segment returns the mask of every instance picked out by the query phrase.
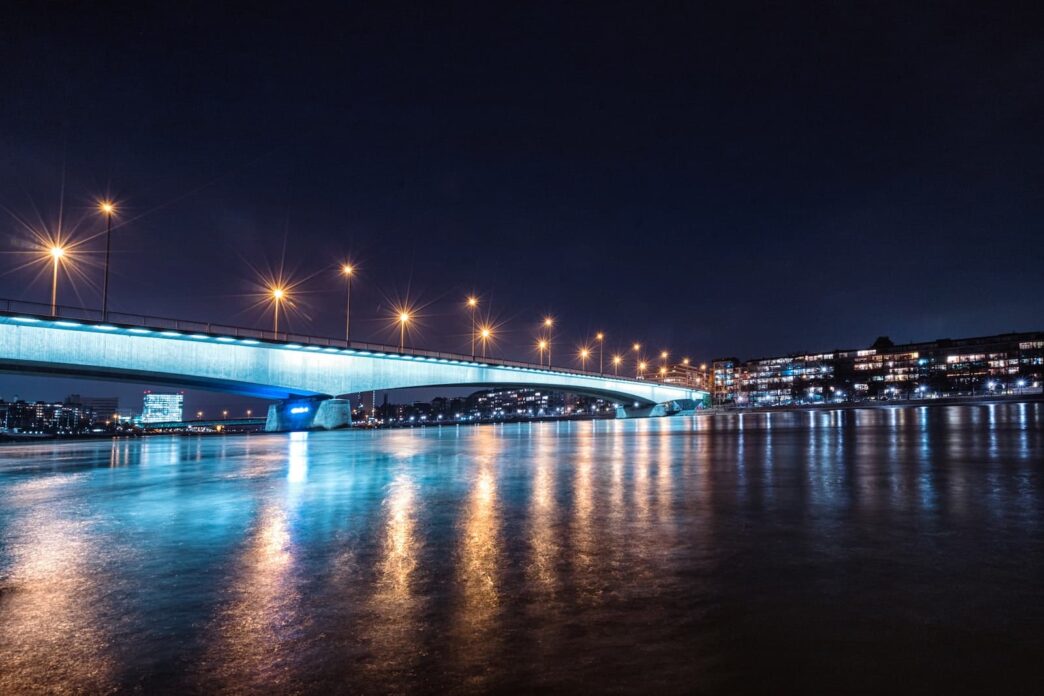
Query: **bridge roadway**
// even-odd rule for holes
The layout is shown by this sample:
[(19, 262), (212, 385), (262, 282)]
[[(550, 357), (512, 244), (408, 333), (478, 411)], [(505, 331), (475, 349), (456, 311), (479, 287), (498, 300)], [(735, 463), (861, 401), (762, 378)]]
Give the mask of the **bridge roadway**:
[(329, 426), (342, 424), (344, 409), (338, 398), (328, 405), (339, 412), (324, 422), (319, 407), (332, 397), (374, 390), (448, 386), (483, 388), (545, 388), (608, 399), (618, 404), (618, 415), (655, 415), (692, 408), (706, 400), (706, 392), (668, 384), (513, 362), (410, 349), (402, 351), (384, 346), (239, 328), (134, 315), (109, 313), (109, 322), (101, 322), (94, 311), (64, 307), (52, 318), (49, 307), (0, 299), (0, 371), (131, 381), (229, 392), (282, 401), (269, 415), (271, 429), (285, 429), (323, 423)]

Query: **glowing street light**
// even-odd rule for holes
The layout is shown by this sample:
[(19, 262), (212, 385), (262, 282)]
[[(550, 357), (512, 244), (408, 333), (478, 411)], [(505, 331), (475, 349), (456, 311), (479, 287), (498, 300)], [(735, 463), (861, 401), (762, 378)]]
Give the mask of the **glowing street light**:
[(52, 285), (51, 312), (51, 316), (57, 316), (57, 306), (56, 302), (57, 296), (57, 283), (58, 279), (59, 265), (65, 255), (65, 249), (59, 245), (53, 245), (48, 252), (52, 259), (53, 267)]
[(486, 359), (487, 345), (493, 335), (491, 327), (483, 326), (480, 330), (480, 336), (482, 344), (482, 358)]
[(582, 370), (586, 371), (586, 363), (590, 355), (590, 350), (585, 347), (581, 347), (578, 352), (578, 357), (581, 363)]
[(538, 353), (539, 359), (539, 363), (542, 368), (543, 365), (543, 352), (549, 348), (549, 344), (547, 340), (541, 339), (537, 343)]
[(350, 343), (350, 309), (351, 287), (352, 277), (356, 269), (349, 263), (344, 263), (341, 268), (341, 273), (346, 277), (346, 307), (345, 311), (346, 327), (345, 337), (346, 343)]
[(551, 355), (552, 331), (554, 324), (554, 318), (550, 316), (546, 316), (543, 321), (543, 325), (546, 330), (547, 353), (548, 357), (548, 367), (551, 368)]
[(599, 374), (603, 374), (603, 352), (604, 339), (605, 337), (603, 332), (598, 332), (595, 337), (598, 343), (599, 361)]
[(618, 354), (612, 356), (612, 362), (614, 369), (614, 376), (619, 376), (619, 367), (623, 360), (622, 356)]
[(274, 304), (274, 319), (273, 332), (278, 340), (279, 326), (279, 316), (281, 303), (287, 296), (286, 291), (281, 287), (275, 287), (270, 289), (270, 293)]
[(636, 373), (636, 377), (640, 375), (643, 369), (640, 352), (641, 348), (641, 343), (635, 342), (632, 347), (635, 354)]
[(112, 221), (113, 217), (116, 212), (116, 204), (110, 200), (101, 200), (98, 205), (98, 209), (99, 213), (105, 216), (107, 221), (106, 234), (106, 249), (104, 269), (103, 292), (103, 305), (102, 309), (103, 321), (107, 321), (107, 303), (109, 280), (109, 272), (111, 248), (111, 239)]
[(228, 410), (224, 410), (223, 409), (222, 414), (223, 419), (227, 419), (228, 415)]
[(404, 310), (399, 312), (398, 320), (400, 324), (400, 343), (399, 348), (400, 352), (404, 352), (404, 340), (406, 327), (411, 318), (410, 313)]
[(646, 370), (647, 366), (647, 363), (641, 360), (638, 364), (638, 377), (641, 377), (642, 373)]
[(471, 313), (471, 355), (474, 360), (475, 354), (475, 343), (477, 331), (476, 318), (476, 312), (479, 302), (477, 297), (472, 295), (467, 297), (466, 304)]
[(662, 351), (660, 355), (661, 359), (663, 365), (666, 365), (666, 363), (668, 356), (668, 351), (664, 350), (665, 351)]

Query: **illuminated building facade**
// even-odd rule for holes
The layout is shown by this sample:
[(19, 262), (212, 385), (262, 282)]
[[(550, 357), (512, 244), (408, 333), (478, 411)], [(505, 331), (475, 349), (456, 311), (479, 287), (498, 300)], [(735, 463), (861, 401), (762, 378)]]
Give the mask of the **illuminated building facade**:
[(763, 407), (873, 400), (905, 399), (960, 395), (1040, 393), (1044, 379), (1044, 333), (1037, 332), (958, 339), (940, 339), (935, 341), (897, 345), (885, 337), (879, 338), (870, 348), (753, 359), (741, 363), (732, 358), (720, 358), (712, 362), (714, 404), (721, 406)]
[(183, 420), (184, 393), (154, 393), (146, 391), (144, 395), (143, 408), (141, 422), (145, 424), (165, 422), (177, 422)]

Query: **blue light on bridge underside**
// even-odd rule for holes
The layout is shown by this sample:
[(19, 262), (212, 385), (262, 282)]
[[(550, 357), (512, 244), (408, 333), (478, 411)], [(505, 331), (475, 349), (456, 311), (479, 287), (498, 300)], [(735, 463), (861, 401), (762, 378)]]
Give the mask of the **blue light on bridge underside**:
[(310, 411), (310, 407), (306, 406), (297, 406), (290, 408), (290, 413), (296, 415), (307, 413)]

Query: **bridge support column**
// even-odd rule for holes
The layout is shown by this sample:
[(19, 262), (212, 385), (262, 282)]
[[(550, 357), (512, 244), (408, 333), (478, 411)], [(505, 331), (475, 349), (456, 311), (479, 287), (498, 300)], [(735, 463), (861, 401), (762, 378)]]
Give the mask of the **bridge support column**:
[(269, 406), (265, 428), (265, 432), (279, 432), (318, 429), (335, 429), (349, 426), (351, 422), (351, 410), (350, 401), (346, 399), (324, 398), (302, 398), (282, 401)]
[(693, 415), (701, 403), (692, 399), (681, 399), (658, 404), (639, 406), (617, 406), (616, 413), (616, 418), (635, 418), (658, 417), (680, 415)]
[(312, 428), (330, 430), (348, 427), (352, 424), (351, 413), (351, 403), (350, 399), (331, 398), (321, 402), (316, 412)]

